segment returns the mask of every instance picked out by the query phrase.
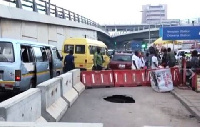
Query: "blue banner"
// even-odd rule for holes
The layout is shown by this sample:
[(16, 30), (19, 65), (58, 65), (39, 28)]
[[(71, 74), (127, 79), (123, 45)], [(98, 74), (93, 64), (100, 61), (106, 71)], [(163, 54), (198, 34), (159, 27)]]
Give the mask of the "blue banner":
[(195, 40), (200, 39), (200, 26), (183, 26), (179, 27), (163, 27), (163, 36), (162, 36), (163, 38), (161, 39), (166, 40)]

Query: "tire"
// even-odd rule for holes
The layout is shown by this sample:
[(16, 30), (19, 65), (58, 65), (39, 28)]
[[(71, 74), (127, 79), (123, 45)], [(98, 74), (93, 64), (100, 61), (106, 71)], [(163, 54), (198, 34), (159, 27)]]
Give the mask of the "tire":
[(60, 72), (56, 72), (56, 76), (59, 76), (60, 74)]

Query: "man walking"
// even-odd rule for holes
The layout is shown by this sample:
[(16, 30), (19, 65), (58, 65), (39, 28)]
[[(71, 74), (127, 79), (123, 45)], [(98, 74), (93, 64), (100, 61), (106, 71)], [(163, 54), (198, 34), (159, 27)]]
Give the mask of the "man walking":
[(140, 69), (140, 60), (138, 56), (139, 56), (139, 52), (137, 51), (136, 50), (134, 55), (133, 53), (132, 60), (132, 70), (135, 70)]
[(174, 67), (176, 62), (175, 55), (173, 51), (171, 51), (171, 48), (168, 48), (167, 59), (167, 65), (170, 67)]
[(73, 54), (73, 50), (70, 50), (69, 55), (66, 55), (64, 62), (64, 72), (67, 72), (72, 70), (75, 69), (74, 58)]
[(103, 69), (102, 64), (103, 66), (103, 55), (102, 57), (100, 50), (101, 50), (98, 46), (97, 51), (96, 53), (95, 51), (94, 58), (94, 69), (97, 70), (101, 71)]

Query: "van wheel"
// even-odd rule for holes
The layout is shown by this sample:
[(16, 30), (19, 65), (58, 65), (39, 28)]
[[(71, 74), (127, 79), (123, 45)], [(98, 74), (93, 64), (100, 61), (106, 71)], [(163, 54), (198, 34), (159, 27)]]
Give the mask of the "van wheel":
[(56, 76), (59, 76), (60, 74), (60, 72), (56, 72)]

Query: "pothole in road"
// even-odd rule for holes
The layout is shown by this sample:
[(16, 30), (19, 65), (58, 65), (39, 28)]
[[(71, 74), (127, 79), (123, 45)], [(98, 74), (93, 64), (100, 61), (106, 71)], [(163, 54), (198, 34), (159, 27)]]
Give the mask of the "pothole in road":
[(116, 103), (135, 103), (135, 100), (131, 97), (124, 95), (111, 95), (113, 96), (109, 96), (103, 99), (109, 102)]

